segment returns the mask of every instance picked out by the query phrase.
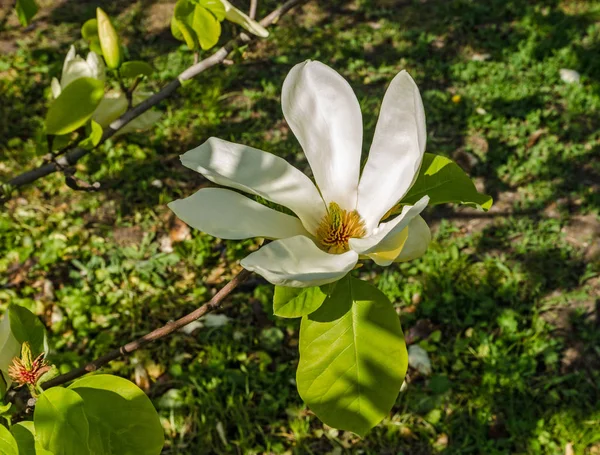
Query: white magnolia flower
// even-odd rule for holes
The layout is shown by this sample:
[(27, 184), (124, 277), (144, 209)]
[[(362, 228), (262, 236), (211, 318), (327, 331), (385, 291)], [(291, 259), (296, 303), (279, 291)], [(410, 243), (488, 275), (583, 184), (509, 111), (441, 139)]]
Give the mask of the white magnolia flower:
[[(94, 51), (89, 52), (85, 60), (76, 53), (75, 47), (71, 46), (64, 63), (60, 83), (57, 78), (52, 78), (51, 87), (54, 98), (57, 98), (68, 84), (81, 77), (89, 77), (104, 81), (106, 69), (102, 59)], [(126, 95), (120, 91), (108, 91), (94, 112), (92, 119), (105, 128), (127, 111), (128, 105)], [(161, 116), (161, 112), (147, 111), (130, 122), (118, 131), (117, 135), (137, 130), (146, 130), (155, 124)], [(135, 91), (133, 97), (134, 105), (138, 104), (150, 96), (152, 94)]]
[(81, 56), (77, 55), (75, 47), (71, 45), (64, 62), (60, 83), (57, 78), (53, 78), (51, 82), (51, 87), (54, 98), (58, 97), (62, 91), (68, 84), (81, 77), (88, 77), (101, 80), (105, 80), (105, 66), (101, 57), (93, 52), (89, 52), (85, 60)]
[(337, 281), (354, 268), (360, 259), (370, 258), (380, 265), (411, 260), (425, 253), (431, 238), (427, 224), (419, 215), (430, 199), (426, 195), (413, 206), (404, 205), (399, 216), (384, 222), (388, 213), (402, 198), (413, 184), (421, 165), (426, 143), (425, 115), (418, 88), (407, 72), (402, 71), (393, 79), (384, 97), (369, 156), (361, 176), (362, 118), (358, 101), (349, 84), (334, 70), (319, 62), (308, 61), (293, 67), (283, 84), (282, 105), (284, 116), (302, 146), (313, 172), (316, 185), (304, 174), (281, 158), (260, 150), (214, 138), (181, 156), (182, 163), (215, 183), (255, 195), (290, 209), (296, 216), (285, 214), (267, 207), (237, 192), (219, 188), (203, 188), (190, 197), (170, 203), (169, 207), (186, 223), (211, 235), (226, 239), (261, 237), (275, 239), (241, 261), (243, 268), (259, 273), (273, 284), (298, 287), (314, 286)]

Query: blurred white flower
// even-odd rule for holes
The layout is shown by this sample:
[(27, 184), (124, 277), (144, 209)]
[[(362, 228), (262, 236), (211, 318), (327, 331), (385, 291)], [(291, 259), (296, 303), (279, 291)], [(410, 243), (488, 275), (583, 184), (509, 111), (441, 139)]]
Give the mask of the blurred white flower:
[(71, 45), (64, 62), (60, 83), (57, 78), (53, 78), (51, 82), (51, 88), (54, 98), (58, 97), (62, 91), (68, 84), (81, 77), (88, 77), (100, 80), (105, 80), (105, 66), (101, 57), (93, 52), (89, 52), (85, 60), (81, 56), (77, 55), (75, 47)]
[(427, 352), (425, 349), (418, 345), (411, 345), (408, 349), (408, 358), (409, 366), (415, 369), (422, 374), (427, 376), (431, 374), (432, 370), (431, 362)]
[(576, 71), (575, 70), (562, 68), (559, 71), (560, 76), (563, 81), (567, 83), (575, 83), (579, 82), (580, 78), (580, 74)]
[[(68, 84), (81, 77), (89, 77), (104, 81), (106, 69), (101, 57), (92, 51), (88, 53), (85, 60), (76, 53), (75, 47), (71, 46), (64, 63), (60, 83), (57, 78), (52, 78), (51, 87), (54, 98), (57, 98)], [(105, 128), (127, 111), (128, 103), (125, 93), (118, 91), (108, 91), (94, 112), (92, 119)], [(117, 135), (139, 130), (145, 130), (153, 126), (161, 118), (161, 113), (149, 110), (136, 118), (119, 130)], [(148, 98), (152, 94), (136, 91), (133, 96), (133, 105), (136, 105)]]
[(359, 259), (369, 258), (384, 267), (396, 261), (409, 261), (424, 254), (431, 239), (430, 229), (420, 215), (430, 199), (425, 195), (413, 206), (405, 205), (399, 215), (388, 221), (384, 221), (390, 210), (402, 199), (414, 182), (422, 162), (426, 141), (425, 116), (418, 88), (406, 71), (400, 72), (392, 81), (384, 97), (369, 156), (361, 176), (362, 118), (358, 101), (349, 84), (334, 70), (319, 62), (307, 61), (293, 67), (282, 86), (282, 104), (284, 116), (302, 146), (314, 174), (316, 185), (304, 174), (281, 158), (260, 150), (214, 138), (181, 156), (182, 163), (215, 183), (253, 194), (289, 209), (297, 216), (285, 214), (262, 205), (237, 192), (218, 188), (206, 188), (185, 199), (172, 202), (168, 206), (186, 223), (211, 235), (226, 239), (242, 239), (256, 237), (277, 239), (241, 260), (242, 266), (261, 275), (273, 284), (298, 287), (314, 286), (338, 281), (356, 266)]

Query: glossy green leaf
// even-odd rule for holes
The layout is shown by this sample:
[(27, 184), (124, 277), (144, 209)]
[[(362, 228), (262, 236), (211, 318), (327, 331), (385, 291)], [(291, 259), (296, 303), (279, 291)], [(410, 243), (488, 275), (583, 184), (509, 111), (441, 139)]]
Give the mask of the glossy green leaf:
[(104, 59), (108, 68), (115, 69), (119, 67), (123, 61), (123, 53), (118, 34), (108, 15), (100, 8), (96, 8), (98, 35)]
[(145, 62), (141, 61), (130, 61), (122, 64), (121, 68), (119, 70), (121, 77), (126, 78), (134, 78), (138, 76), (147, 76), (151, 75), (154, 71), (153, 67), (149, 64)]
[(37, 440), (42, 448), (51, 452), (55, 455), (87, 455), (92, 453), (88, 444), (89, 430), (88, 420), (84, 411), (84, 401), (77, 393), (71, 390), (59, 387), (47, 389), (37, 400), (34, 413), (34, 421)]
[(221, 34), (221, 24), (211, 12), (202, 6), (196, 5), (193, 16), (192, 27), (196, 34), (201, 48), (205, 50), (212, 48), (218, 41)]
[(86, 414), (90, 423), (90, 445), (94, 454), (133, 455), (160, 455), (164, 442), (163, 430), (157, 413), (150, 400), (143, 391), (130, 381), (116, 376), (108, 375), (96, 375), (79, 379), (68, 388), (77, 393), (83, 400)]
[(188, 47), (192, 50), (198, 49), (198, 40), (196, 34), (193, 30), (191, 25), (193, 20), (194, 6), (189, 0), (178, 0), (175, 6), (174, 13), (171, 20), (171, 32), (175, 38), (181, 41), (185, 41)]
[(98, 33), (98, 22), (96, 18), (92, 18), (85, 22), (81, 29), (82, 36), (86, 41), (99, 40)]
[(13, 335), (19, 344), (28, 342), (34, 356), (48, 352), (47, 336), (45, 328), (39, 318), (26, 308), (12, 303), (8, 308), (8, 315), (10, 322), (10, 329)]
[(198, 4), (207, 9), (215, 16), (218, 21), (223, 21), (226, 15), (226, 11), (225, 7), (221, 1), (222, 0), (199, 0)]
[(21, 343), (16, 339), (11, 330), (10, 313), (8, 310), (0, 322), (0, 373), (2, 376), (0, 379), (0, 398), (3, 397), (11, 383), (10, 377), (8, 375), (8, 368), (12, 363), (13, 358), (20, 354)]
[(318, 310), (302, 319), (300, 333), (300, 359), (296, 377), (300, 396), (322, 421), (330, 426), (363, 435), (387, 415), (394, 404), (405, 376), (408, 364), (407, 351), (398, 316), (390, 302), (381, 291), (366, 282), (347, 276), (337, 283), (331, 294)]
[(275, 286), (273, 302), (273, 308), (274, 314), (281, 317), (290, 318), (302, 317), (316, 311), (322, 304), (326, 298), (330, 289), (331, 285), (325, 285), (306, 288), (296, 288), (281, 286)]
[(104, 95), (104, 83), (96, 79), (87, 77), (83, 77), (75, 80), (65, 87), (57, 99), (51, 104), (46, 116), (46, 130), (47, 134), (60, 135), (67, 134), (82, 126), (89, 120), (102, 99)]
[(39, 8), (35, 0), (17, 0), (15, 6), (15, 10), (17, 14), (19, 21), (22, 26), (26, 26), (30, 23), (32, 18), (37, 14)]
[(42, 448), (39, 443), (35, 441), (35, 429), (34, 422), (30, 421), (23, 421), (25, 422), (20, 422), (12, 426), (10, 430), (16, 440), (19, 450), (19, 455), (53, 455), (52, 453)]
[(0, 424), (0, 454), (5, 455), (19, 455), (19, 448), (15, 439), (11, 433), (7, 428)]
[(475, 186), (469, 177), (458, 165), (448, 158), (438, 155), (426, 153), (418, 176), (415, 182), (401, 202), (403, 204), (413, 204), (427, 194), (430, 198), (429, 206), (445, 203), (458, 203), (478, 207), (486, 211), (492, 206), (492, 197), (478, 192)]

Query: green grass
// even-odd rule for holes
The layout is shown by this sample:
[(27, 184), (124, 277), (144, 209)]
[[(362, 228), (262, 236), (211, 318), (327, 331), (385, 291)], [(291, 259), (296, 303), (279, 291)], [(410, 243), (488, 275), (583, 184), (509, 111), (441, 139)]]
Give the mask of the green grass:
[[(177, 156), (212, 135), (275, 152), (303, 169), (308, 169), (299, 146), (285, 125), (279, 103), (281, 83), (292, 65), (309, 58), (323, 61), (345, 75), (357, 93), (364, 113), (366, 154), (386, 85), (400, 69), (407, 68), (421, 89), (427, 116), (428, 151), (458, 158), (471, 156), (468, 172), (498, 201), (488, 215), (451, 206), (427, 211), (425, 218), (437, 228), (430, 250), (422, 259), (384, 269), (367, 264), (358, 274), (373, 281), (394, 301), (409, 339), (428, 350), (434, 368), (431, 378), (410, 370), (407, 389), (400, 394), (392, 414), (364, 439), (325, 427), (304, 407), (294, 387), (299, 323), (272, 316), (272, 286), (255, 277), (239, 289), (221, 312), (231, 318), (226, 326), (177, 334), (106, 368), (143, 385), (150, 378), (149, 394), (158, 408), (167, 434), (166, 454), (240, 453), (489, 454), (562, 454), (570, 442), (576, 454), (600, 454), (600, 332), (599, 328), (600, 268), (597, 250), (600, 203), (600, 5), (591, 1), (394, 1), (360, 0), (356, 2), (315, 2), (283, 19), (269, 40), (236, 51), (236, 64), (207, 71), (159, 107), (164, 117), (150, 134), (133, 134), (110, 141), (78, 165), (78, 176), (103, 183), (100, 193), (81, 193), (67, 188), (61, 175), (53, 175), (20, 192), (0, 213), (0, 308), (12, 301), (36, 311), (49, 329), (53, 349), (49, 358), (65, 371), (185, 313), (209, 298), (230, 276), (255, 242), (220, 241), (195, 231), (169, 254), (160, 251), (160, 241), (173, 227), (167, 202), (193, 192), (206, 181), (179, 165)], [(24, 31), (9, 21), (0, 39), (15, 44), (0, 59), (0, 118), (0, 182), (42, 160), (36, 143), (47, 105), (50, 78), (59, 74), (68, 45), (79, 38), (78, 27), (94, 14), (95, 1), (42, 8), (38, 27)], [(158, 70), (147, 85), (155, 91), (192, 62), (192, 55), (170, 37), (167, 20), (147, 19), (162, 10), (152, 2), (99, 2), (116, 19), (133, 57), (151, 61)], [(579, 85), (561, 82), (559, 68), (572, 68), (582, 73)], [(277, 2), (260, 1), (259, 11), (266, 14)], [(487, 60), (472, 59), (487, 53)]]

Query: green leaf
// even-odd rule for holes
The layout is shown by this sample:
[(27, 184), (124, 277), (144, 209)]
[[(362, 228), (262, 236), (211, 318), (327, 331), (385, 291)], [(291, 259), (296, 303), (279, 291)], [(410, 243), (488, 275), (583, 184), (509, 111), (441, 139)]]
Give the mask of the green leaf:
[(2, 398), (6, 392), (7, 388), (11, 385), (11, 381), (8, 375), (8, 368), (12, 363), (13, 358), (20, 354), (21, 345), (12, 332), (11, 327), (10, 314), (8, 310), (0, 323), (0, 398)]
[(19, 455), (19, 448), (15, 439), (8, 429), (0, 424), (0, 454), (5, 455)]
[[(8, 384), (5, 378), (4, 379), (4, 374), (0, 369), (0, 399), (3, 398), (8, 388)], [(7, 368), (8, 366), (7, 364), (2, 367)], [(0, 416), (2, 413), (0, 408), (0, 410)], [(0, 406), (1, 409), (3, 407), (1, 406)]]
[(487, 211), (491, 206), (493, 201), (490, 196), (479, 193), (466, 173), (453, 161), (443, 156), (426, 153), (418, 176), (415, 182), (401, 202), (403, 204), (413, 204), (426, 195), (430, 196), (429, 206), (445, 203), (458, 203), (478, 207)]
[(174, 37), (181, 41), (185, 41), (188, 47), (192, 50), (198, 49), (198, 39), (196, 34), (192, 28), (191, 25), (193, 21), (194, 9), (194, 5), (188, 0), (178, 0), (175, 6), (174, 13), (171, 22), (171, 30)]
[(81, 29), (81, 33), (83, 38), (87, 41), (99, 40), (98, 31), (98, 22), (96, 18), (92, 18), (85, 22)]
[(119, 67), (123, 60), (123, 53), (118, 34), (108, 15), (100, 8), (96, 8), (98, 35), (104, 59), (108, 68), (115, 69)]
[(204, 50), (210, 49), (217, 43), (221, 33), (221, 24), (211, 12), (202, 6), (196, 5), (194, 12), (192, 26), (193, 30), (196, 32), (200, 46)]
[(10, 431), (14, 438), (17, 444), (19, 452), (19, 455), (36, 455), (35, 444), (35, 435), (34, 424), (30, 420), (25, 422), (20, 422), (12, 426)]
[(71, 390), (59, 387), (55, 387), (47, 390), (38, 398), (34, 413), (34, 421), (37, 439), (43, 449), (48, 450), (56, 455), (84, 455), (91, 454), (88, 443), (89, 429), (88, 420), (84, 411), (84, 401), (78, 394)]
[(38, 6), (34, 0), (17, 0), (16, 3), (15, 8), (19, 21), (22, 26), (27, 26), (38, 11)]
[(33, 355), (37, 356), (48, 351), (47, 336), (45, 328), (39, 318), (26, 308), (12, 303), (8, 308), (8, 315), (10, 322), (10, 330), (17, 341), (21, 344), (25, 342), (29, 343)]
[(302, 319), (300, 333), (300, 359), (296, 377), (300, 396), (323, 422), (330, 426), (363, 435), (387, 415), (394, 404), (405, 376), (408, 364), (407, 351), (398, 316), (386, 296), (368, 283), (347, 276), (337, 283), (332, 293), (318, 310)]
[(147, 76), (151, 75), (154, 71), (153, 67), (149, 64), (145, 62), (141, 61), (131, 61), (123, 63), (119, 71), (122, 78), (134, 78), (138, 76)]
[(318, 286), (306, 288), (296, 288), (280, 286), (275, 286), (273, 305), (274, 314), (281, 317), (288, 318), (293, 318), (305, 316), (317, 310), (325, 300), (330, 290), (331, 285), (325, 285), (320, 287)]
[(33, 421), (25, 421), (24, 422), (20, 422), (12, 426), (10, 430), (16, 440), (19, 450), (19, 455), (53, 455), (52, 453), (42, 448), (39, 442), (35, 440), (35, 426)]
[(81, 396), (85, 406), (85, 412), (89, 419), (90, 425), (90, 445), (94, 453), (103, 454), (126, 455), (160, 455), (164, 442), (163, 430), (157, 412), (146, 394), (133, 383), (120, 377), (109, 375), (94, 375), (77, 380), (68, 388)]
[(78, 145), (83, 148), (90, 150), (99, 144), (103, 134), (103, 130), (101, 125), (95, 121), (93, 119), (90, 123), (89, 134), (84, 140), (80, 141)]
[(68, 134), (83, 125), (89, 120), (104, 96), (104, 83), (96, 79), (87, 77), (83, 77), (75, 80), (66, 86), (57, 99), (51, 104), (46, 116), (46, 130), (47, 134), (59, 135)]
[(225, 7), (221, 1), (222, 0), (199, 0), (198, 4), (207, 9), (216, 17), (218, 21), (223, 21), (226, 15), (226, 11)]

